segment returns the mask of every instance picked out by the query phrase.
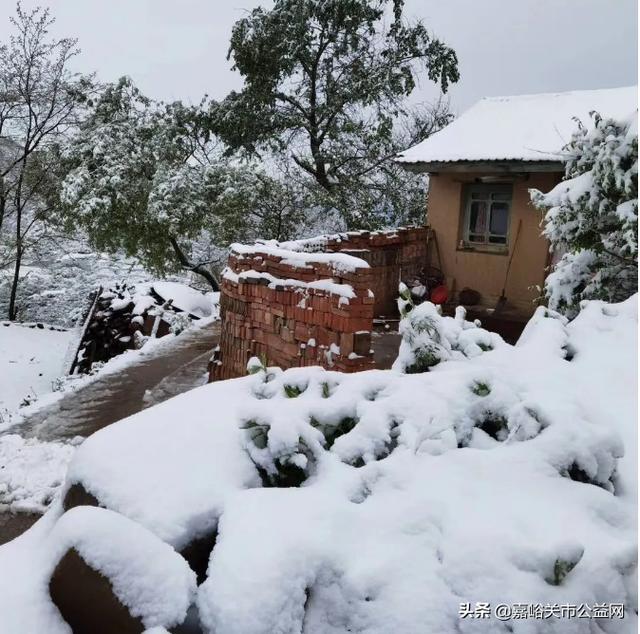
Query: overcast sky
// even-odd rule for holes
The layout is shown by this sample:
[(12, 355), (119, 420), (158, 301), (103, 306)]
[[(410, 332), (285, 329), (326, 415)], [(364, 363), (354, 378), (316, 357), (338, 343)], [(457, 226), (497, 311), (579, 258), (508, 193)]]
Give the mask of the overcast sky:
[[(406, 0), (406, 15), (423, 19), (433, 33), (456, 50), (460, 62), (461, 80), (450, 92), (452, 107), (458, 113), (483, 96), (623, 86), (637, 83), (637, 0)], [(77, 63), (79, 70), (95, 70), (102, 80), (113, 80), (124, 74), (130, 75), (146, 94), (157, 99), (197, 101), (205, 93), (219, 100), (230, 90), (241, 86), (240, 77), (232, 72), (226, 55), (231, 25), (247, 10), (260, 4), (269, 6), (270, 0), (50, 0), (48, 4), (56, 18), (55, 34), (77, 37), (83, 53)], [(9, 30), (8, 18), (15, 6), (13, 0), (0, 0), (0, 40), (6, 40)], [(438, 93), (426, 78), (416, 92), (415, 100), (433, 100)], [(23, 0), (23, 6), (32, 7), (47, 1)]]

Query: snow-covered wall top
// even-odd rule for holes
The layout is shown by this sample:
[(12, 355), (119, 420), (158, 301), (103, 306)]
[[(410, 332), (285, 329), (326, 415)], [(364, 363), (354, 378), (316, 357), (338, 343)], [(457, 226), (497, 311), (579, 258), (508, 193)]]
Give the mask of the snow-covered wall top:
[(537, 161), (560, 161), (559, 154), (564, 145), (570, 141), (571, 135), (576, 128), (575, 117), (587, 126), (590, 121), (589, 112), (596, 111), (604, 117), (625, 118), (637, 110), (637, 86), (622, 88), (486, 98), (482, 99), (449, 125), (424, 141), (400, 154), (396, 160), (403, 163), (433, 163), (465, 161), (512, 160)]
[(362, 268), (369, 268), (369, 263), (359, 258), (341, 253), (315, 253), (283, 248), (276, 242), (272, 243), (259, 243), (252, 245), (246, 245), (237, 243), (231, 244), (231, 253), (237, 257), (247, 256), (252, 258), (259, 255), (278, 257), (283, 264), (296, 268), (308, 268), (316, 264), (327, 264), (336, 272), (350, 273)]
[(416, 228), (412, 226), (377, 230), (378, 231), (359, 230), (330, 234), (325, 234), (307, 238), (283, 242), (272, 241), (258, 241), (267, 246), (276, 246), (283, 249), (307, 253), (316, 253), (322, 251), (329, 251), (333, 252), (340, 251), (343, 246), (351, 252), (355, 249), (348, 248), (356, 243), (359, 247), (368, 248), (372, 246), (380, 246), (386, 241), (396, 239), (403, 234), (415, 232)]

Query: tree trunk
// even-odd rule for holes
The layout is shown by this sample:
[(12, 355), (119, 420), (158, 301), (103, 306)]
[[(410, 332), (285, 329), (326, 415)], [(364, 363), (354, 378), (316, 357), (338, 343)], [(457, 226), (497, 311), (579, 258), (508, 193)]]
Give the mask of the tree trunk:
[(171, 236), (169, 239), (178, 260), (183, 267), (205, 278), (214, 292), (218, 292), (220, 290), (219, 285), (213, 274), (203, 266), (190, 262), (183, 250), (180, 247), (176, 239)]
[(12, 282), (8, 312), (8, 320), (13, 321), (17, 318), (16, 300), (20, 274), (21, 262), (23, 253), (21, 244), (18, 244), (16, 248), (16, 257), (14, 269), (14, 273)]
[(2, 233), (2, 228), (6, 211), (6, 198), (4, 194), (0, 195), (0, 236)]

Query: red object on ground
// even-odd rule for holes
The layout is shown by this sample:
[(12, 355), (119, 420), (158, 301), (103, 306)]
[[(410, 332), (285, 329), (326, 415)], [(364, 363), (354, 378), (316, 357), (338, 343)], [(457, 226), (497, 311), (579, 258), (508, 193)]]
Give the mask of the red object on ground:
[(430, 299), (432, 303), (440, 305), (446, 303), (448, 296), (448, 290), (446, 285), (439, 285), (432, 290), (430, 295)]

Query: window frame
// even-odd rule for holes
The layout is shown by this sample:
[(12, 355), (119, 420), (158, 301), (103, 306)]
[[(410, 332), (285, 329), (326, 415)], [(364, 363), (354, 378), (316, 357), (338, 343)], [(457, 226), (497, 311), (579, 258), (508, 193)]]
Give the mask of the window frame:
[[(513, 183), (474, 183), (465, 185), (463, 193), (463, 207), (461, 236), (465, 247), (499, 251), (509, 250), (509, 235), (513, 210)], [(484, 241), (471, 240), (470, 235), (476, 236), (480, 234), (472, 234), (470, 230), (471, 210), (471, 205), (474, 200), (485, 200), (488, 205), (488, 214), (486, 228), (483, 234)], [(508, 200), (494, 202), (507, 202), (507, 222), (505, 234), (492, 234), (490, 230), (491, 222), (491, 208), (492, 198), (494, 194), (508, 195)], [(491, 242), (489, 238), (494, 237), (500, 238), (504, 236), (505, 242)], [(473, 194), (481, 194), (482, 198), (472, 198)]]

